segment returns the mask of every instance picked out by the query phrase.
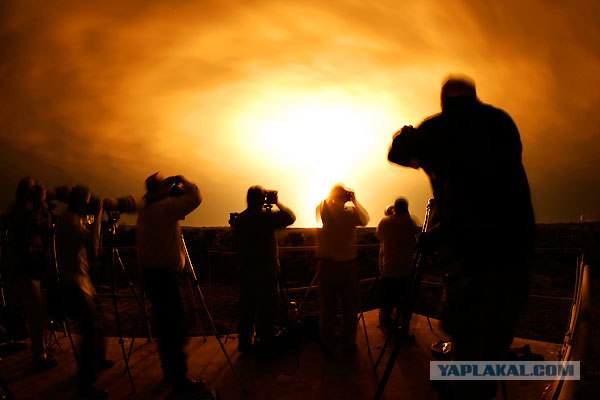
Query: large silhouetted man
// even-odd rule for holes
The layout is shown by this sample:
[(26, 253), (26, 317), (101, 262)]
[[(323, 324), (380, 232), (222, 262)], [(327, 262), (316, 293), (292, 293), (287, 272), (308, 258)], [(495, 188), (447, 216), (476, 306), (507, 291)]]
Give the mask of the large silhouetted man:
[[(528, 295), (529, 285), (528, 259), (532, 250), (534, 219), (528, 182), (521, 158), (522, 146), (518, 129), (508, 113), (481, 102), (477, 97), (474, 83), (469, 78), (450, 78), (443, 85), (441, 95), (442, 112), (427, 119), (416, 128), (406, 126), (395, 136), (388, 155), (389, 161), (404, 166), (423, 169), (429, 177), (435, 200), (438, 223), (418, 240), (423, 250), (434, 250), (445, 269), (446, 308), (442, 322), (453, 338), (455, 360), (506, 360), (519, 313)], [(459, 381), (453, 387), (459, 398), (494, 398), (497, 388), (495, 381)]]

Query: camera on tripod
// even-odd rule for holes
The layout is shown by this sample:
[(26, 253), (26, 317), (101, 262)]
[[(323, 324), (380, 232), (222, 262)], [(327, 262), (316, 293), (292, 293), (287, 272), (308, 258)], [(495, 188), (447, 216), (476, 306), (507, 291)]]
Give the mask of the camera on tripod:
[(136, 211), (136, 202), (133, 196), (130, 195), (119, 198), (104, 198), (104, 199), (93, 196), (91, 197), (87, 207), (87, 214), (95, 215), (97, 214), (101, 203), (103, 207), (103, 210), (108, 213), (114, 211), (121, 213), (132, 213)]
[(267, 206), (271, 206), (277, 203), (278, 201), (278, 191), (274, 190), (266, 190), (264, 191), (265, 195), (264, 205)]

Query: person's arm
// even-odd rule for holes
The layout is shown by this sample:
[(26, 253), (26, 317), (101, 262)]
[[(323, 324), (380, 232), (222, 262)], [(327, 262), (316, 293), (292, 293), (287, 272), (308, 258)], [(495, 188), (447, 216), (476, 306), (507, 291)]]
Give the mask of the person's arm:
[(377, 239), (381, 242), (383, 239), (383, 231), (385, 224), (385, 218), (381, 220), (376, 229), (376, 235)]
[(287, 207), (278, 200), (276, 204), (279, 209), (279, 212), (275, 213), (277, 217), (275, 223), (275, 228), (278, 229), (284, 228), (294, 223), (296, 219), (296, 217), (294, 213), (291, 209)]
[(316, 220), (318, 224), (322, 224), (323, 222), (323, 210), (324, 202), (322, 202), (316, 207), (315, 212), (316, 216)]
[(357, 225), (360, 226), (366, 226), (369, 221), (369, 215), (366, 209), (356, 200), (356, 196), (354, 195), (351, 200), (354, 206), (354, 211), (357, 218)]
[(416, 129), (411, 126), (405, 126), (395, 134), (388, 153), (388, 161), (403, 166), (418, 169), (421, 165), (422, 162), (420, 152), (420, 138)]
[(178, 176), (178, 178), (182, 184), (182, 194), (179, 196), (172, 196), (163, 201), (163, 213), (164, 217), (177, 221), (182, 219), (198, 207), (202, 201), (202, 197), (198, 188), (195, 184), (189, 181), (184, 176)]

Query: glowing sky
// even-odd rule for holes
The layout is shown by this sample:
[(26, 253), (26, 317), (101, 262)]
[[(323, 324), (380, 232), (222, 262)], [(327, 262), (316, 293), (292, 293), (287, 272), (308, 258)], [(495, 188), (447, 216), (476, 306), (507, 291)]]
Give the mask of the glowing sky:
[(155, 171), (184, 175), (198, 184), (206, 200), (185, 222), (191, 226), (226, 226), (229, 212), (244, 209), (246, 188), (255, 184), (279, 190), (281, 200), (297, 212), (297, 226), (314, 226), (314, 207), (335, 182), (343, 182), (356, 190), (358, 199), (371, 213), (371, 225), (376, 225), (388, 204), (401, 194), (409, 199), (412, 213), (421, 219), (430, 190), (425, 173), (392, 166), (385, 159), (393, 133), (404, 124), (414, 124), (439, 111), (439, 89), (445, 75), (460, 72), (475, 79), (480, 99), (509, 111), (520, 128), (537, 219), (541, 222), (575, 221), (581, 217), (600, 219), (600, 162), (600, 1), (473, 1), (208, 1), (184, 2), (121, 1), (88, 2), (72, 1), (47, 2), (22, 0), (0, 2), (0, 144), (1, 182), (0, 205), (4, 210), (11, 200), (19, 177), (30, 175), (42, 179), (46, 185), (86, 183), (99, 195), (142, 194), (144, 178)]

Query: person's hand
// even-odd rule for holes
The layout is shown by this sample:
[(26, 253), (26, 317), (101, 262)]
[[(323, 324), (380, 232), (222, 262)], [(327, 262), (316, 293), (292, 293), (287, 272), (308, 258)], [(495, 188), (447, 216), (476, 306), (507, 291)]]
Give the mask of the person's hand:
[(405, 134), (414, 131), (414, 127), (411, 125), (405, 125), (399, 130), (394, 133), (393, 138), (395, 138), (400, 135), (403, 134)]

